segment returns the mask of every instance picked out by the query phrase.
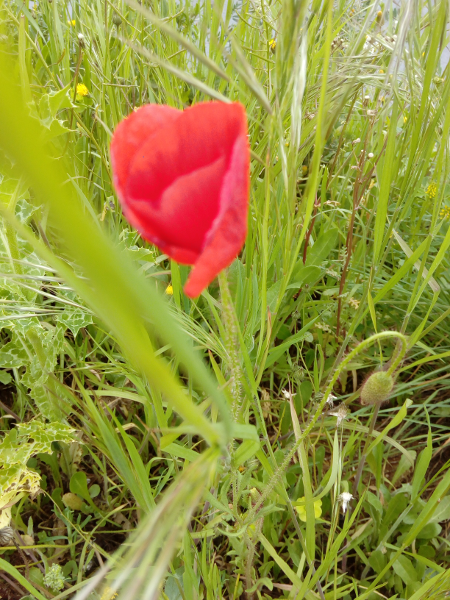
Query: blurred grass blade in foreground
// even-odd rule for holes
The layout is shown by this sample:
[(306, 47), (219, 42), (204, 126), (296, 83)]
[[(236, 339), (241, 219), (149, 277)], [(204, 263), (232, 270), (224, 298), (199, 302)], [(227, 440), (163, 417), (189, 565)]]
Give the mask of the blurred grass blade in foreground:
[(152, 384), (165, 394), (166, 398), (183, 418), (196, 427), (198, 432), (211, 443), (219, 441), (221, 437), (218, 430), (209, 422), (184, 392), (180, 384), (163, 359), (156, 357), (147, 329), (150, 325), (166, 343), (170, 343), (182, 363), (219, 405), (228, 436), (230, 431), (230, 421), (229, 410), (223, 395), (217, 388), (205, 367), (192, 349), (181, 329), (172, 320), (164, 303), (155, 290), (139, 276), (131, 262), (111, 244), (90, 217), (86, 215), (71, 185), (66, 183), (67, 176), (62, 163), (50, 158), (49, 151), (42, 141), (43, 133), (37, 121), (30, 116), (20, 97), (20, 89), (11, 76), (14, 66), (5, 56), (0, 54), (0, 87), (8, 90), (8, 94), (2, 94), (0, 100), (0, 147), (11, 157), (30, 183), (39, 202), (45, 202), (48, 206), (50, 223), (56, 228), (61, 245), (82, 273), (79, 289), (80, 294), (116, 335), (123, 349)]

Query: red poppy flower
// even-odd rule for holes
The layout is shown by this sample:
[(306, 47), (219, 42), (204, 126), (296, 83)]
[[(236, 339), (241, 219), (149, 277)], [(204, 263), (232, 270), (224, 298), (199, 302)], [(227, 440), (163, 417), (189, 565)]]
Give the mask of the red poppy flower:
[(197, 297), (220, 272), (234, 260), (243, 246), (246, 237), (249, 187), (249, 151), (245, 110), (240, 103), (207, 102), (198, 104), (183, 111), (164, 105), (145, 105), (121, 122), (116, 129), (111, 144), (111, 155), (115, 186), (126, 218), (140, 233), (142, 237), (156, 245), (171, 258), (183, 264), (195, 265), (183, 290), (190, 297)]

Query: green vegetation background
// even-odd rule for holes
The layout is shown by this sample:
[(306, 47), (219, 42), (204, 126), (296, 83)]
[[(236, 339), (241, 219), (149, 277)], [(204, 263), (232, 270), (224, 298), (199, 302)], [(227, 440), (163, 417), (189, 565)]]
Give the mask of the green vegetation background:
[[(15, 0), (2, 0), (0, 7), (0, 363), (2, 440), (0, 444), (0, 576), (9, 591), (31, 598), (126, 599), (306, 598), (311, 599), (444, 598), (449, 587), (450, 475), (448, 457), (450, 394), (448, 320), (450, 313), (449, 67), (440, 61), (448, 41), (449, 4), (443, 0), (375, 4), (361, 0), (244, 0), (240, 3), (141, 2), (41, 0), (30, 6)], [(109, 143), (114, 127), (136, 107), (151, 101), (181, 108), (208, 99), (242, 101), (247, 111), (252, 152), (249, 233), (243, 253), (199, 299), (190, 302), (181, 290), (189, 272), (141, 240), (124, 220), (112, 186)], [(371, 372), (383, 368), (393, 374), (396, 385), (384, 405), (361, 406), (359, 389)]]

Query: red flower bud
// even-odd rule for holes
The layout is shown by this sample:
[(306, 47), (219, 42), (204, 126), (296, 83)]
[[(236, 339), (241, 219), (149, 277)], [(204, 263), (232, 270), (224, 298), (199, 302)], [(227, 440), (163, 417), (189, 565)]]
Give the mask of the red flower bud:
[(243, 246), (246, 237), (249, 187), (249, 150), (246, 119), (244, 107), (238, 103), (228, 104), (217, 102), (209, 102), (195, 105), (183, 111), (164, 105), (145, 105), (121, 122), (115, 130), (111, 144), (111, 155), (115, 186), (126, 218), (139, 231), (143, 238), (156, 245), (171, 258), (181, 263), (194, 265), (184, 291), (191, 298), (198, 296), (220, 272), (234, 260)]

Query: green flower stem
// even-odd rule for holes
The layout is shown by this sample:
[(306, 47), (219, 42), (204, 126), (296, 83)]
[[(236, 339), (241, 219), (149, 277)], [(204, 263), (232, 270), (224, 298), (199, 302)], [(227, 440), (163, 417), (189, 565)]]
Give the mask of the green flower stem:
[(366, 460), (367, 456), (367, 451), (370, 444), (372, 440), (372, 435), (378, 415), (380, 407), (380, 402), (374, 406), (374, 407), (364, 447), (355, 477), (353, 485), (352, 495), (356, 497), (358, 487)]
[(239, 345), (237, 328), (238, 326), (234, 307), (228, 283), (227, 268), (218, 275), (220, 287), (222, 305), (223, 309), (222, 312), (224, 324), (225, 336), (225, 347), (228, 357), (228, 366), (231, 383), (230, 389), (232, 397), (232, 402), (231, 411), (234, 422), (238, 421), (239, 414), (241, 406), (241, 369), (239, 361), (240, 350)]

